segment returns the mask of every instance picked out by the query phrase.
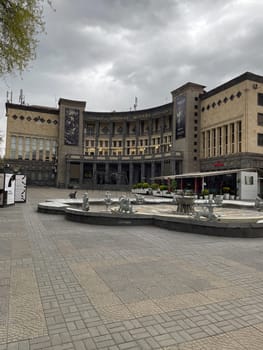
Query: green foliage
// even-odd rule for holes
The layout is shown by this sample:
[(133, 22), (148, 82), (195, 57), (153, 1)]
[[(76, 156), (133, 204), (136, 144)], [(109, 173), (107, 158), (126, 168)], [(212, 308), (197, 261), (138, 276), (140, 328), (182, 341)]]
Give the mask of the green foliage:
[(160, 185), (160, 191), (167, 191), (168, 190), (168, 186), (166, 185)]
[(38, 41), (36, 36), (44, 31), (43, 10), (43, 3), (46, 1), (51, 4), (50, 0), (0, 0), (0, 75), (2, 75), (13, 72), (17, 70), (21, 73), (29, 64), (31, 60), (35, 59), (36, 55), (36, 49)]
[(223, 187), (223, 193), (229, 193), (230, 191), (230, 187)]
[(151, 190), (158, 190), (159, 188), (159, 184), (155, 183), (153, 183), (153, 185), (152, 183), (150, 187), (153, 189)]
[(207, 189), (203, 189), (201, 193), (204, 197), (205, 196), (209, 195), (209, 190)]
[(171, 187), (172, 191), (176, 191), (177, 187), (177, 182), (174, 178), (171, 183)]
[(143, 183), (142, 184), (142, 188), (145, 189), (149, 188), (151, 186), (147, 183), (145, 182)]

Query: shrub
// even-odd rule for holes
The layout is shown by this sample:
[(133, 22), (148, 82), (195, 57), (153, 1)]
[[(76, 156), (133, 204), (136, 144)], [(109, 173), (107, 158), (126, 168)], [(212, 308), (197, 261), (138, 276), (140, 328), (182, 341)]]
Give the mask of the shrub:
[(159, 184), (155, 183), (153, 183), (153, 185), (152, 183), (150, 187), (153, 189), (151, 190), (158, 190), (159, 188)]
[(166, 185), (160, 185), (160, 191), (164, 191), (168, 190), (168, 186)]
[(204, 197), (205, 196), (209, 195), (209, 190), (207, 189), (203, 189), (201, 193)]
[(149, 184), (145, 182), (146, 183), (142, 183), (142, 188), (145, 189), (149, 188), (151, 186)]

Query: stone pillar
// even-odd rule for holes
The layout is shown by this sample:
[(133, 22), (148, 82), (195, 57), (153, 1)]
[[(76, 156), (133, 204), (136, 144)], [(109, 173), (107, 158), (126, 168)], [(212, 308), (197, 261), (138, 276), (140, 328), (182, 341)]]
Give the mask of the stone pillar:
[(145, 182), (145, 163), (141, 163), (141, 182)]
[(95, 163), (93, 163), (93, 185), (96, 185), (97, 183), (97, 164)]
[(132, 185), (133, 183), (133, 163), (129, 163), (129, 185)]
[(176, 161), (173, 159), (171, 159), (170, 162), (170, 172), (172, 175), (176, 174), (176, 170), (175, 163)]
[(84, 170), (84, 166), (83, 162), (80, 162), (80, 171), (79, 184), (80, 188), (81, 187), (83, 183), (83, 175), (84, 171), (82, 170)]
[(105, 183), (109, 183), (109, 163), (105, 163)]
[(66, 160), (66, 174), (65, 179), (66, 179), (65, 183), (65, 187), (68, 188), (70, 177), (70, 162)]
[(162, 160), (161, 163), (161, 176), (164, 176), (164, 160)]
[(118, 185), (121, 184), (122, 172), (122, 163), (119, 162), (118, 165), (118, 171), (117, 169), (118, 174), (117, 179), (117, 183)]
[[(151, 178), (155, 177), (155, 163), (154, 160), (151, 164)], [(152, 181), (154, 181), (153, 179)]]

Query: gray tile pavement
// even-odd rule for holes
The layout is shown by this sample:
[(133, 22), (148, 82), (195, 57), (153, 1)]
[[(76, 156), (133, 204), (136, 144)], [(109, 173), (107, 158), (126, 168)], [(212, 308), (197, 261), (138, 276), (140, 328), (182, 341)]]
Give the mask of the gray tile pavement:
[[(67, 197), (69, 190), (28, 188), (28, 203), (0, 209), (0, 350), (44, 350), (141, 349), (197, 350), (206, 349), (263, 349), (263, 239), (222, 238), (173, 232), (153, 227), (112, 227), (90, 225), (66, 221), (63, 216), (42, 214), (36, 211), (37, 203), (46, 199)], [(104, 193), (89, 191), (90, 197), (104, 196)]]

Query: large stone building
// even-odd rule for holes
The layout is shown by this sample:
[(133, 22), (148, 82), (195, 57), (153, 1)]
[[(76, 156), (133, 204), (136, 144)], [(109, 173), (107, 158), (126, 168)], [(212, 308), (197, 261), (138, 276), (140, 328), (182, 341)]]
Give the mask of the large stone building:
[(208, 92), (204, 91), (204, 86), (193, 83), (187, 83), (172, 92), (172, 102), (161, 106), (143, 110), (105, 113), (85, 111), (86, 102), (60, 99), (58, 108), (52, 108), (6, 103), (7, 126), (6, 149), (6, 161), (16, 170), (20, 170), (28, 176), (29, 183), (53, 185), (60, 187), (80, 186), (85, 188), (130, 186), (137, 182), (152, 182), (154, 178), (172, 174), (191, 173), (201, 171), (224, 170), (240, 168), (250, 168), (263, 169), (263, 77), (250, 73), (246, 73)]

